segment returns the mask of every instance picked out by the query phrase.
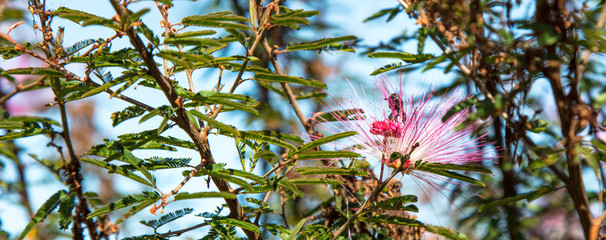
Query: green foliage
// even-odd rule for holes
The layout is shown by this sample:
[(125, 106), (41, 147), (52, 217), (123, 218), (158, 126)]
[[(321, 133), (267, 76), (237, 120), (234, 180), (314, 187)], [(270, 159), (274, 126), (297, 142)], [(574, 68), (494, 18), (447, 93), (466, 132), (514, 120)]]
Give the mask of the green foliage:
[(314, 80), (306, 79), (299, 77), (283, 75), (274, 74), (260, 73), (256, 73), (254, 77), (256, 80), (260, 81), (271, 82), (290, 83), (320, 88), (326, 89), (327, 88), (325, 84), (319, 81)]
[[(60, 190), (47, 199), (45, 202), (36, 212), (29, 223), (25, 227), (25, 228), (18, 237), (19, 240), (24, 239), (28, 233), (32, 230), (37, 223), (41, 222), (57, 208), (61, 204), (72, 196), (64, 190)], [(65, 203), (66, 206), (69, 203)], [(63, 210), (66, 211), (68, 210)]]
[[(481, 181), (456, 172), (450, 170), (461, 171), (471, 169), (476, 169), (475, 166), (458, 165), (462, 167), (452, 166), (444, 166), (443, 164), (439, 164), (423, 162), (421, 163), (416, 163), (414, 167), (418, 170), (427, 172), (435, 174), (465, 182), (479, 186), (483, 187), (487, 186)], [(491, 172), (487, 169), (479, 167), (478, 168), (479, 171), (484, 171), (488, 173)], [(455, 163), (451, 165), (456, 165)]]
[(295, 169), (295, 171), (300, 173), (303, 175), (316, 175), (320, 174), (335, 175), (344, 175), (361, 176), (365, 176), (368, 174), (366, 170), (360, 169), (354, 169), (331, 167), (300, 167)]
[(364, 112), (363, 109), (359, 109), (355, 108), (354, 109), (338, 110), (334, 110), (329, 112), (325, 112), (317, 116), (316, 118), (318, 122), (326, 122), (345, 121), (364, 120), (363, 116)]
[(314, 151), (316, 152), (312, 152), (297, 154), (296, 156), (298, 161), (299, 160), (303, 160), (322, 159), (330, 159), (349, 158), (353, 158), (360, 157), (360, 155), (356, 153), (347, 151)]
[(124, 208), (129, 206), (136, 205), (129, 210), (135, 213), (152, 204), (162, 197), (158, 192), (144, 192), (139, 194), (128, 195), (117, 201), (109, 204), (97, 209), (88, 215), (88, 219), (103, 215), (116, 210)]
[(275, 14), (271, 16), (270, 22), (274, 24), (289, 27), (297, 30), (301, 29), (300, 28), (299, 24), (310, 25), (311, 23), (307, 18), (317, 15), (320, 15), (320, 12), (316, 11), (305, 11), (301, 9), (293, 10), (287, 8), (281, 5), (280, 8), (280, 14)]
[(160, 227), (166, 224), (176, 220), (184, 216), (193, 212), (195, 210), (192, 208), (184, 208), (164, 215), (159, 218), (160, 219), (154, 220), (144, 221), (140, 221), (140, 223), (144, 225), (154, 229), (155, 230)]
[(231, 28), (236, 29), (247, 30), (250, 28), (246, 25), (239, 22), (248, 22), (247, 18), (237, 15), (233, 14), (227, 10), (223, 12), (217, 12), (205, 15), (196, 15), (183, 18), (181, 22), (186, 26), (199, 26), (221, 28)]
[(359, 220), (365, 222), (392, 224), (410, 226), (423, 226), (423, 223), (417, 220), (395, 216), (385, 215), (374, 215), (376, 216), (368, 217), (360, 217)]
[(340, 42), (348, 41), (357, 40), (357, 36), (353, 36), (349, 35), (351, 36), (346, 36), (333, 38), (329, 38), (321, 39), (316, 41), (305, 43), (298, 43), (290, 45), (285, 49), (289, 51), (308, 50), (317, 50), (326, 49), (332, 46), (334, 50), (336, 47), (343, 46), (343, 48), (340, 48), (341, 51), (356, 52), (351, 47), (338, 44)]
[(90, 13), (85, 12), (64, 7), (60, 7), (52, 13), (56, 16), (69, 20), (82, 26), (96, 25), (100, 25), (108, 27), (116, 27), (112, 20), (103, 18)]
[(302, 146), (301, 146), (297, 152), (301, 152), (318, 147), (325, 144), (336, 141), (340, 139), (346, 138), (357, 134), (357, 132), (349, 131), (350, 132), (346, 132), (335, 134), (329, 136), (317, 139)]

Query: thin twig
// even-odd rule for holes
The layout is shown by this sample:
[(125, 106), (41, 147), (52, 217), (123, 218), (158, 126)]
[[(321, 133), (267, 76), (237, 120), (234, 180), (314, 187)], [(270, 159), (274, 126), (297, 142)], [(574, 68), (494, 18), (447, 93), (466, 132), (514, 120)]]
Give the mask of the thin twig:
[(24, 91), (28, 90), (34, 87), (39, 86), (44, 83), (42, 82), (47, 79), (45, 75), (37, 80), (34, 81), (30, 83), (17, 85), (14, 90), (0, 98), (0, 104), (3, 104), (9, 99), (18, 93)]
[(367, 210), (371, 203), (375, 201), (378, 196), (378, 195), (385, 187), (389, 182), (389, 181), (395, 177), (397, 173), (399, 173), (403, 164), (401, 164), (400, 168), (397, 170), (393, 171), (391, 175), (374, 190), (370, 196), (360, 208), (333, 234), (331, 239), (333, 240), (339, 237), (342, 232), (355, 220), (357, 219), (357, 217)]
[(210, 225), (209, 224), (205, 222), (206, 223), (201, 223), (184, 229), (175, 231), (170, 231), (165, 233), (159, 234), (157, 235), (160, 237), (172, 237), (179, 236), (184, 233), (199, 228), (206, 226)]
[[(309, 132), (309, 124), (307, 124), (307, 120), (300, 108), (296, 99), (296, 97), (293, 93), (290, 87), (287, 83), (281, 83), (287, 97), (293, 109), (301, 124), (304, 126), (305, 130)], [(265, 51), (268, 56), (273, 67), (277, 74), (284, 75), (284, 74), (273, 52), (273, 50), (268, 44), (266, 39), (263, 39), (262, 43)]]

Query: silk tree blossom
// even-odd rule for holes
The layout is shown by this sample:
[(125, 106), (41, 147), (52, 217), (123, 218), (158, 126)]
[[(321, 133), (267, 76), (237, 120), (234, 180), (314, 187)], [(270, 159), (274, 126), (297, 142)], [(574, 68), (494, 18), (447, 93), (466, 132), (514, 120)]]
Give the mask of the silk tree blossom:
[[(386, 165), (395, 169), (399, 168), (401, 163), (400, 159), (390, 160), (392, 154), (398, 153), (404, 156), (408, 156), (402, 168), (403, 173), (411, 175), (435, 186), (434, 181), (440, 179), (448, 181), (446, 177), (422, 171), (414, 167), (417, 161), (442, 164), (467, 164), (476, 163), (494, 158), (488, 157), (482, 147), (488, 144), (483, 141), (485, 136), (473, 137), (473, 131), (478, 127), (478, 123), (474, 122), (465, 126), (459, 126), (466, 120), (470, 110), (466, 109), (461, 110), (443, 120), (449, 111), (467, 97), (456, 92), (446, 97), (435, 97), (433, 92), (416, 97), (404, 95), (402, 79), (395, 86), (384, 77), (377, 80), (376, 85), (380, 91), (381, 105), (363, 103), (361, 95), (352, 90), (354, 96), (340, 101), (336, 101), (331, 110), (342, 109), (348, 109), (345, 114), (358, 120), (345, 120), (341, 114), (334, 114), (332, 118), (344, 120), (325, 123), (324, 127), (335, 133), (346, 131), (355, 131), (359, 133), (349, 138), (354, 146), (349, 148), (370, 160), (382, 161)], [(367, 99), (363, 91), (363, 98)]]

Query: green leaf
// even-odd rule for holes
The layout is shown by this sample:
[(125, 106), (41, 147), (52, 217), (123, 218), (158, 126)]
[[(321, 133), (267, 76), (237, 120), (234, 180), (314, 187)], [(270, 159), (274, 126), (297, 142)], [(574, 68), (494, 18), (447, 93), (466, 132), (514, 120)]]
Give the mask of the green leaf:
[(4, 76), (11, 75), (36, 75), (54, 77), (63, 77), (66, 75), (65, 74), (58, 70), (51, 68), (26, 67), (28, 68), (16, 68), (3, 71), (0, 73)]
[(138, 158), (131, 153), (128, 149), (124, 148), (123, 149), (123, 155), (122, 159), (126, 162), (129, 163), (142, 173), (154, 187), (156, 182), (155, 178), (147, 169), (143, 163), (143, 160)]
[(93, 25), (101, 25), (109, 27), (112, 27), (114, 23), (112, 20), (103, 18), (96, 15), (77, 10), (70, 9), (65, 7), (61, 7), (52, 13), (54, 14), (52, 15), (67, 19), (78, 24), (82, 26)]
[(184, 216), (193, 212), (195, 210), (192, 208), (184, 208), (164, 215), (162, 216), (157, 220), (144, 221), (140, 221), (141, 224), (148, 226), (152, 228), (156, 229), (164, 225), (180, 218)]
[(171, 61), (175, 64), (183, 66), (187, 68), (194, 69), (196, 64), (202, 63), (206, 63), (210, 62), (214, 59), (211, 55), (203, 54), (197, 54), (181, 52), (170, 50), (166, 50), (158, 53), (157, 56), (167, 60)]
[(420, 227), (424, 226), (423, 223), (417, 220), (402, 217), (386, 215), (374, 215), (376, 216), (368, 217), (359, 217), (358, 221), (365, 222), (381, 223), (386, 224), (394, 224), (406, 226)]
[(125, 90), (141, 78), (137, 73), (133, 72), (127, 72), (114, 79), (107, 81), (103, 84), (89, 91), (85, 91), (81, 94), (75, 93), (67, 98), (69, 101), (81, 99), (91, 96), (95, 95), (103, 91), (105, 91), (112, 87), (125, 82), (129, 82), (123, 86), (118, 90), (114, 92), (111, 96), (112, 97), (121, 92)]
[(76, 53), (82, 49), (92, 44), (97, 42), (97, 40), (93, 39), (84, 39), (86, 40), (81, 40), (77, 42), (71, 46), (65, 49), (66, 55), (66, 56), (70, 56)]
[(205, 36), (212, 35), (216, 34), (216, 31), (212, 30), (201, 30), (197, 31), (180, 31), (179, 33), (175, 34), (170, 33), (169, 37), (174, 38), (185, 38), (190, 37)]
[(340, 181), (335, 179), (317, 178), (298, 178), (289, 180), (292, 184), (297, 185), (325, 185), (323, 184), (332, 185), (339, 185), (344, 183)]
[(409, 65), (405, 65), (401, 62), (395, 62), (397, 63), (392, 63), (379, 68), (371, 73), (370, 75), (373, 76), (385, 73), (386, 72), (394, 70), (403, 68)]
[(526, 200), (529, 202), (552, 192), (558, 190), (558, 188), (554, 188), (550, 186), (543, 186), (537, 190), (517, 195), (518, 196), (509, 197), (486, 203), (481, 205), (478, 209), (479, 212), (486, 210), (492, 209), (496, 207), (506, 205), (522, 200)]
[(268, 130), (265, 130), (261, 131), (246, 131), (249, 133), (259, 134), (282, 140), (284, 140), (300, 144), (302, 144), (304, 141), (297, 135), (282, 133)]
[(143, 184), (154, 188), (154, 184), (139, 176), (134, 174), (132, 171), (128, 169), (123, 166), (114, 165), (101, 160), (91, 159), (93, 158), (82, 157), (80, 160), (87, 163), (95, 165), (99, 167), (107, 169), (110, 173), (116, 173)]
[(48, 124), (58, 126), (62, 125), (60, 123), (52, 119), (43, 117), (33, 116), (14, 116), (16, 117), (11, 117), (7, 119), (0, 119), (0, 129), (22, 129), (30, 127), (33, 124)]
[(139, 32), (143, 34), (150, 42), (154, 46), (158, 46), (160, 41), (158, 37), (155, 35), (154, 34), (152, 30), (147, 27), (144, 23), (139, 21), (140, 25), (136, 27), (137, 32)]
[[(195, 94), (189, 91), (183, 90), (177, 90), (177, 94), (185, 98), (193, 100), (194, 102), (206, 105), (215, 104), (219, 104), (223, 105), (232, 109), (239, 110), (251, 113), (251, 114), (258, 115), (258, 111), (254, 108), (258, 103), (251, 97), (244, 95), (239, 94), (235, 94), (221, 93), (213, 91), (201, 91)], [(237, 101), (242, 101), (245, 103), (235, 102)], [(191, 107), (187, 104), (185, 104), (186, 107)]]
[(278, 185), (287, 189), (293, 194), (290, 195), (294, 198), (300, 197), (304, 197), (304, 193), (297, 188), (295, 184), (294, 184), (289, 180), (285, 178), (281, 178), (278, 182)]
[(210, 171), (210, 175), (211, 177), (221, 179), (238, 185), (248, 190), (252, 189), (252, 186), (244, 180), (233, 176), (222, 171)]
[(462, 164), (442, 163), (425, 163), (426, 166), (434, 169), (445, 170), (464, 171), (468, 171), (480, 173), (485, 173), (489, 174), (492, 173), (489, 169), (483, 166), (474, 164)]
[(146, 111), (147, 110), (143, 108), (135, 105), (133, 106), (129, 106), (123, 110), (121, 111), (115, 112), (111, 115), (112, 121), (112, 126), (114, 127), (123, 122), (130, 119), (143, 115)]
[(418, 170), (427, 172), (432, 173), (446, 177), (459, 180), (461, 181), (470, 183), (478, 186), (485, 187), (485, 184), (482, 182), (473, 178), (460, 174), (459, 173), (447, 170), (442, 170), (438, 167), (435, 167), (431, 165), (427, 164), (423, 164), (414, 167)]
[(298, 24), (310, 25), (310, 21), (306, 18), (316, 15), (320, 15), (319, 11), (303, 11), (302, 9), (292, 10), (285, 7), (281, 5), (280, 8), (280, 14), (275, 14), (271, 15), (270, 22), (275, 25), (285, 26), (299, 30)]
[(35, 224), (41, 222), (57, 208), (61, 202), (65, 200), (65, 198), (69, 198), (71, 196), (64, 190), (60, 190), (47, 199), (45, 202), (36, 212), (29, 223), (25, 227), (25, 228), (17, 238), (19, 240), (24, 239), (27, 235), (33, 228)]
[(225, 218), (221, 219), (214, 220), (214, 222), (215, 222), (226, 225), (234, 226), (254, 232), (258, 234), (260, 234), (260, 229), (255, 225), (251, 223), (238, 220), (231, 218)]
[(59, 226), (61, 230), (67, 230), (72, 220), (72, 213), (75, 206), (75, 199), (76, 195), (75, 192), (71, 192), (70, 194), (69, 192), (69, 197), (61, 198), (60, 201), (58, 213), (59, 213)]
[(180, 193), (176, 195), (175, 195), (174, 199), (177, 200), (195, 199), (202, 198), (215, 198), (232, 199), (236, 199), (236, 195), (232, 193), (226, 192), (202, 192), (190, 193), (184, 192), (186, 193)]
[(375, 19), (379, 18), (388, 14), (390, 14), (389, 15), (386, 21), (387, 22), (391, 21), (396, 15), (402, 11), (402, 9), (399, 4), (396, 7), (383, 9), (373, 14), (369, 17), (363, 20), (365, 23)]
[(155, 203), (158, 199), (148, 199), (150, 200), (146, 200), (142, 201), (129, 209), (127, 213), (123, 214), (120, 218), (115, 221), (115, 224), (119, 224), (128, 218), (137, 213), (141, 211), (151, 205)]
[(475, 97), (470, 97), (460, 102), (450, 109), (447, 112), (442, 118), (443, 122), (448, 120), (449, 119), (455, 114), (460, 112), (470, 107), (470, 106), (474, 106), (478, 101), (478, 99), (474, 96)]
[(227, 28), (226, 31), (230, 33), (234, 37), (238, 40), (238, 42), (242, 44), (244, 46), (246, 46), (246, 38), (247, 38), (246, 34), (241, 31), (237, 29), (235, 29)]
[(180, 37), (182, 38), (166, 38), (164, 42), (164, 43), (174, 45), (188, 45), (206, 47), (219, 47), (225, 45), (216, 39), (208, 38), (185, 37)]
[(327, 89), (327, 86), (322, 82), (314, 80), (306, 79), (299, 77), (284, 75), (273, 74), (261, 73), (256, 73), (254, 77), (256, 80), (261, 81), (273, 82), (290, 83), (320, 88)]
[(258, 142), (267, 143), (282, 147), (287, 148), (291, 150), (296, 150), (296, 147), (291, 144), (273, 137), (269, 134), (265, 134), (264, 132), (246, 131), (240, 131), (241, 138), (251, 140)]
[(331, 159), (350, 158), (354, 158), (359, 157), (361, 156), (357, 153), (346, 151), (314, 151), (316, 152), (312, 152), (296, 154), (297, 158), (297, 160), (303, 160), (322, 159)]
[(233, 126), (222, 123), (216, 120), (211, 118), (200, 112), (194, 109), (188, 111), (201, 120), (208, 123), (211, 126), (217, 129), (219, 129), (223, 131), (233, 135), (233, 136), (240, 137), (240, 132)]
[(364, 120), (365, 118), (363, 109), (355, 108), (354, 109), (336, 110), (328, 112), (323, 113), (317, 116), (316, 118), (318, 122), (324, 122), (343, 121), (347, 121)]
[(418, 63), (426, 61), (434, 58), (434, 56), (430, 54), (414, 54), (403, 52), (375, 52), (368, 55), (371, 58), (393, 58), (403, 60), (404, 62), (411, 63)]
[(367, 176), (367, 171), (366, 171), (362, 169), (346, 168), (330, 167), (299, 167), (294, 170), (295, 172), (299, 172), (303, 175), (317, 175), (321, 174), (334, 175), (342, 175), (363, 176)]
[(290, 234), (288, 240), (295, 240), (297, 235), (300, 230), (301, 232), (302, 227), (303, 227), (307, 220), (307, 218), (302, 218), (293, 229)]
[(51, 129), (31, 128), (23, 131), (15, 132), (11, 132), (6, 134), (2, 136), (0, 136), (0, 141), (8, 141), (37, 135), (44, 134), (51, 134), (53, 131)]
[(112, 211), (133, 205), (144, 202), (152, 201), (156, 201), (161, 198), (161, 194), (154, 192), (145, 192), (138, 194), (128, 195), (117, 201), (104, 206), (94, 211), (88, 215), (87, 219), (91, 219), (91, 218), (103, 215)]
[(302, 146), (295, 152), (292, 154), (302, 152), (306, 150), (315, 148), (325, 144), (339, 140), (345, 138), (356, 135), (358, 133), (354, 131), (350, 131), (346, 132), (340, 133), (325, 137), (317, 139)]
[(430, 232), (443, 236), (449, 239), (458, 240), (469, 240), (469, 238), (463, 234), (447, 228), (438, 226), (425, 225), (425, 229)]
[(255, 182), (259, 183), (263, 183), (267, 180), (266, 179), (260, 176), (255, 175), (255, 174), (240, 170), (234, 169), (224, 169), (220, 170), (216, 170), (216, 171), (221, 173), (240, 177), (255, 181)]
[(177, 138), (170, 136), (166, 137), (162, 136), (158, 136), (152, 140), (150, 141), (179, 147), (195, 150), (197, 150), (196, 144), (190, 141)]
[(207, 27), (228, 28), (238, 29), (245, 30), (249, 30), (249, 28), (246, 24), (236, 23), (237, 22), (248, 22), (247, 18), (237, 15), (233, 14), (227, 10), (223, 12), (218, 12), (205, 15), (196, 15), (190, 16), (183, 18), (181, 22), (186, 26), (203, 26)]
[(370, 206), (367, 211), (372, 212), (381, 209), (388, 210), (409, 211), (414, 212), (418, 212), (418, 208), (414, 205), (410, 205), (404, 206), (405, 203), (417, 202), (418, 198), (414, 195), (406, 195), (404, 196), (394, 197), (378, 202), (373, 202)]
[[(292, 44), (286, 47), (287, 51), (310, 50), (320, 50), (327, 47), (332, 46), (343, 46), (338, 43), (345, 41), (357, 40), (358, 38), (352, 35), (339, 37), (331, 38), (326, 38), (311, 42), (304, 43), (300, 43)], [(349, 47), (341, 49), (344, 51), (354, 51)]]

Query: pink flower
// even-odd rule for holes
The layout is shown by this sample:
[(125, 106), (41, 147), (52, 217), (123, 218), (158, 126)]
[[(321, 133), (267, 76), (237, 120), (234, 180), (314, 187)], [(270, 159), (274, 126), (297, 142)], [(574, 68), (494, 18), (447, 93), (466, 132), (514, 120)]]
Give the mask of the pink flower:
[(485, 135), (478, 137), (473, 137), (473, 132), (478, 126), (477, 121), (466, 125), (462, 125), (466, 119), (470, 109), (464, 109), (455, 113), (443, 120), (447, 113), (456, 105), (467, 97), (455, 93), (449, 96), (443, 97), (434, 97), (433, 92), (416, 97), (404, 95), (401, 79), (395, 86), (384, 77), (375, 82), (380, 91), (381, 105), (365, 104), (357, 93), (353, 91), (354, 96), (348, 99), (337, 101), (331, 110), (344, 109), (355, 109), (347, 113), (356, 116), (356, 120), (352, 121), (342, 120), (327, 123), (326, 128), (335, 133), (346, 131), (355, 131), (359, 133), (349, 138), (353, 147), (347, 148), (359, 153), (367, 159), (382, 162), (393, 168), (398, 168), (401, 163), (400, 159), (391, 161), (391, 156), (396, 152), (408, 157), (404, 163), (404, 173), (411, 175), (431, 184), (436, 179), (445, 179), (445, 177), (432, 174), (415, 169), (415, 164), (419, 161), (431, 163), (452, 164), (465, 164), (476, 163), (494, 158), (486, 155), (482, 147), (488, 144), (483, 142)]
[(387, 137), (398, 137), (400, 132), (402, 128), (401, 125), (388, 119), (385, 119), (387, 120), (373, 122), (369, 132), (376, 135), (381, 135)]

